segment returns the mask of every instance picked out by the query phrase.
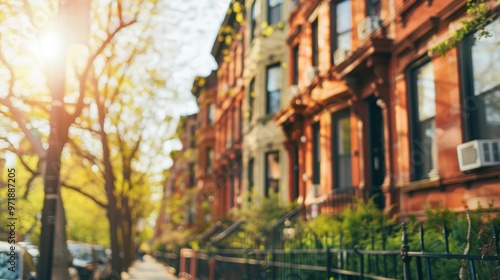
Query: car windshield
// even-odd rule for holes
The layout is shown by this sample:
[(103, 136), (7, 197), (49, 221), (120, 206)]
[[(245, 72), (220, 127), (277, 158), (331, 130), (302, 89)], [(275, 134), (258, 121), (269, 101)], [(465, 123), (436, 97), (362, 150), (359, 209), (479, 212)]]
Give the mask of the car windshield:
[[(16, 251), (14, 256), (9, 256), (7, 251), (0, 251), (0, 279), (2, 280), (6, 279), (10, 280), (19, 279), (19, 263), (18, 259), (19, 251)], [(11, 260), (14, 265), (12, 268), (11, 264)]]
[(104, 250), (104, 249), (97, 247), (93, 249), (95, 250), (97, 256), (100, 261), (104, 261), (106, 258), (106, 254)]
[(92, 261), (92, 251), (90, 247), (89, 246), (74, 244), (72, 244), (68, 246), (68, 248), (74, 258), (76, 259), (88, 261)]

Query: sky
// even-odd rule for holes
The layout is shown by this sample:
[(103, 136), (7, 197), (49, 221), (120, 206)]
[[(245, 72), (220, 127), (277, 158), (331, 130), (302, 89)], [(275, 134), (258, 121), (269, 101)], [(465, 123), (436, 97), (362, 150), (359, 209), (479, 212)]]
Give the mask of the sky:
[[(217, 64), (211, 54), (211, 50), (216, 38), (216, 35), (229, 6), (230, 0), (189, 0), (185, 1), (169, 1), (168, 5), (163, 9), (165, 22), (162, 38), (164, 37), (162, 49), (166, 51), (169, 57), (175, 57), (174, 65), (179, 68), (167, 79), (167, 87), (172, 89), (178, 93), (178, 100), (171, 104), (165, 109), (177, 116), (188, 115), (198, 112), (198, 108), (194, 97), (191, 92), (195, 76), (208, 76), (212, 70), (217, 69)], [(182, 148), (181, 144), (178, 139), (174, 139), (165, 143), (164, 149), (169, 150), (177, 150)], [(171, 166), (173, 162), (169, 158), (166, 166)], [(179, 28), (172, 29), (172, 25)]]
[[(186, 1), (167, 1), (169, 2), (165, 10), (165, 18), (168, 23), (165, 30), (168, 39), (165, 42), (166, 49), (174, 51), (176, 59), (175, 64), (179, 66), (179, 70), (166, 82), (174, 84), (181, 102), (181, 106), (177, 106), (173, 109), (180, 115), (186, 115), (198, 112), (195, 97), (190, 93), (195, 76), (208, 76), (212, 70), (216, 69), (217, 65), (214, 59), (210, 53), (216, 37), (217, 32), (229, 6), (229, 0), (188, 0)], [(179, 28), (173, 29), (168, 27), (173, 25)]]

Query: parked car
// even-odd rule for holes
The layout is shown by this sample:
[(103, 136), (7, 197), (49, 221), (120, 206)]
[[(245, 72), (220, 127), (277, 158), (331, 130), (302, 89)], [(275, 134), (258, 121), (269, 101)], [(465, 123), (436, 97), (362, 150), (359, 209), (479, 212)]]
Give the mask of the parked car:
[[(26, 249), (21, 246), (12, 244), (2, 241), (0, 241), (0, 279), (13, 280), (35, 280), (37, 276), (36, 275), (36, 267), (32, 257), (27, 251)], [(12, 251), (10, 250), (13, 245), (16, 248)]]
[(97, 268), (99, 271), (99, 279), (106, 279), (110, 278), (112, 274), (112, 270), (111, 259), (106, 252), (106, 248), (102, 246), (98, 245), (94, 245), (92, 246), (97, 255)]
[(108, 279), (111, 275), (112, 271), (110, 262), (105, 252), (105, 250), (102, 246), (76, 242), (68, 242), (68, 248), (71, 253), (73, 257), (73, 261), (72, 266), (77, 269), (79, 276), (81, 280), (95, 280)]

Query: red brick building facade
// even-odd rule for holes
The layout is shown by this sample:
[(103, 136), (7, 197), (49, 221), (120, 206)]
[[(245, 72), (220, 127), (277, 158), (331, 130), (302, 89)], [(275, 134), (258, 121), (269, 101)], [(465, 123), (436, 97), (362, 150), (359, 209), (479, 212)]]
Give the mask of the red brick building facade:
[(242, 156), (241, 152), (242, 138), (242, 106), (244, 91), (242, 76), (243, 75), (244, 29), (242, 25), (243, 17), (244, 1), (232, 1), (227, 14), (222, 24), (211, 52), (218, 64), (217, 79), (218, 83), (217, 90), (217, 95), (214, 100), (215, 104), (215, 140), (213, 173), (216, 183), (214, 206), (216, 219), (220, 219), (227, 215), (231, 208), (240, 206), (241, 202), (242, 184), (241, 176), (242, 172)]
[[(241, 123), (252, 126), (252, 113), (266, 110), (253, 107), (259, 91), (252, 89), (254, 77), (262, 74), (257, 65), (265, 59), (277, 59), (275, 55), (264, 58), (250, 52), (258, 46), (255, 39), (259, 25), (258, 7), (270, 9), (267, 16), (276, 15), (275, 7), (280, 7), (280, 16), (290, 14), (285, 20), (285, 43), (288, 47), (288, 59), (282, 65), (287, 71), (288, 88), (281, 90), (279, 102), (280, 108), (273, 119), (287, 137), (284, 143), (272, 143), (277, 146), (284, 145), (286, 153), (279, 156), (288, 165), (279, 177), (287, 180), (286, 196), (289, 201), (310, 204), (320, 196), (346, 194), (365, 199), (374, 196), (379, 207), (389, 209), (393, 204), (401, 215), (421, 215), (426, 207), (444, 206), (457, 210), (477, 207), (479, 201), (484, 207), (493, 200), (496, 208), (500, 202), (500, 48), (494, 45), (500, 40), (500, 22), (497, 17), (486, 27), (493, 37), (480, 39), (472, 32), (443, 56), (431, 53), (432, 48), (450, 36), (466, 16), (466, 1), (382, 0), (357, 1), (303, 0), (281, 6), (281, 1), (272, 1), (267, 4), (253, 1), (233, 1), (220, 30), (212, 51), (220, 68), (194, 89), (200, 108), (198, 116), (198, 189), (211, 203), (213, 219), (222, 219), (232, 207), (241, 207), (243, 191), (250, 189), (249, 185), (262, 182), (252, 177), (256, 168), (265, 168), (255, 163), (251, 155), (242, 158), (242, 140), (247, 133)], [(483, 162), (478, 168), (467, 168), (468, 160)], [(498, 13), (500, 3), (491, 1), (489, 9)], [(247, 25), (243, 25), (243, 6), (247, 6)], [(252, 36), (244, 41), (244, 33)]]
[[(288, 40), (290, 57), (290, 91), (293, 95), (292, 99), (274, 118), (288, 136), (288, 153), (295, 161), (290, 163), (290, 171), (298, 170), (300, 175), (290, 172), (291, 186), (297, 185), (298, 190), (291, 190), (289, 198), (304, 197), (316, 192), (315, 196), (352, 189), (365, 198), (377, 193), (379, 206), (385, 207), (398, 202), (402, 214), (421, 214), (427, 205), (434, 207), (440, 205), (462, 211), (464, 204), (474, 209), (479, 201), (484, 206), (493, 199), (500, 203), (496, 187), (500, 186), (498, 161), (495, 167), (482, 168), (464, 173), (459, 170), (457, 146), (468, 141), (478, 139), (499, 139), (500, 123), (500, 111), (497, 105), (500, 100), (499, 80), (491, 77), (500, 74), (498, 61), (486, 65), (485, 60), (495, 61), (494, 39), (475, 40), (472, 33), (444, 56), (429, 55), (430, 49), (449, 35), (465, 15), (465, 1), (382, 1), (299, 1), (291, 14)], [(497, 40), (500, 36), (499, 22), (497, 18), (487, 27)], [(489, 146), (491, 157), (498, 157), (498, 143)], [(491, 58), (479, 56), (473, 51), (480, 51)]]
[[(394, 184), (401, 193), (400, 210), (403, 214), (421, 214), (425, 205), (433, 207), (440, 205), (463, 211), (464, 205), (472, 209), (478, 208), (478, 201), (484, 207), (493, 201), (496, 208), (500, 205), (500, 176), (498, 141), (485, 147), (480, 146), (470, 153), (471, 146), (457, 151), (457, 146), (477, 139), (500, 139), (500, 82), (498, 78), (500, 74), (499, 50), (494, 46), (500, 37), (500, 22), (497, 17), (487, 27), (493, 37), (480, 39), (473, 33), (468, 35), (444, 56), (428, 55), (430, 49), (452, 33), (466, 16), (466, 1), (424, 1), (412, 5), (398, 0), (395, 28), (396, 37), (392, 50), (391, 75), (391, 86), (389, 104), (391, 118), (389, 140), (391, 144), (391, 164)], [(492, 166), (460, 171), (460, 163), (459, 154), (473, 156), (482, 154), (491, 159)], [(498, 2), (490, 1), (490, 10), (499, 13)], [(467, 163), (464, 157), (462, 165)], [(425, 17), (417, 16), (425, 13)]]
[[(217, 90), (217, 76), (215, 70), (207, 78), (199, 77), (194, 80), (192, 91), (197, 100), (199, 111), (197, 115), (196, 139), (197, 151), (197, 164), (196, 183), (198, 194), (197, 202), (200, 210), (197, 214), (198, 221), (208, 221), (217, 216), (216, 208), (213, 207), (215, 200), (214, 194), (217, 188), (213, 174), (214, 158), (215, 136), (215, 118)], [(206, 206), (210, 209), (205, 209)]]

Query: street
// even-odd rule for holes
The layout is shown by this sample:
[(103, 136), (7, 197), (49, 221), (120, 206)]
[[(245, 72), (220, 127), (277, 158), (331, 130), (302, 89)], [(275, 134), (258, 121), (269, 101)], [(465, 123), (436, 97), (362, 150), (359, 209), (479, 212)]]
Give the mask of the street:
[(175, 276), (168, 272), (167, 268), (162, 264), (157, 262), (152, 256), (146, 255), (144, 257), (144, 261), (135, 261), (130, 269), (128, 273), (122, 273), (122, 279), (125, 280), (174, 280), (178, 279)]

